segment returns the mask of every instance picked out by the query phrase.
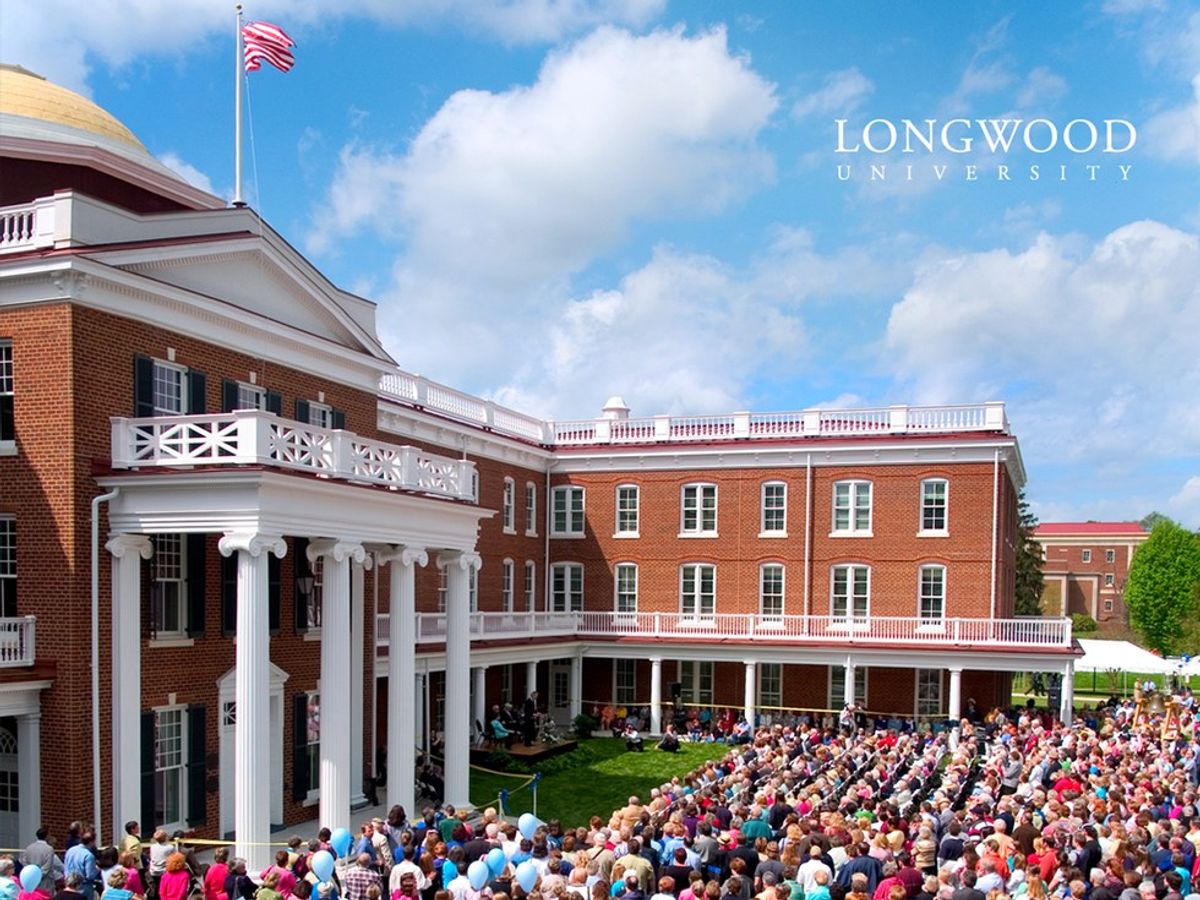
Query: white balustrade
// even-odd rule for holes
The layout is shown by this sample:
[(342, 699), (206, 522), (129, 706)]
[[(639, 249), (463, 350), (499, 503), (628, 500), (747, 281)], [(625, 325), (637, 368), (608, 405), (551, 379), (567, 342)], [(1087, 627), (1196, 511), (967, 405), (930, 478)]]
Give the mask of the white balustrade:
[(33, 665), (35, 658), (35, 637), (36, 617), (31, 616), (0, 618), (0, 667), (16, 667)]
[(0, 208), (0, 254), (54, 246), (55, 218), (54, 198), (51, 197), (20, 205)]
[(264, 465), (313, 473), (319, 476), (455, 498), (470, 500), (473, 462), (441, 456), (407, 445), (395, 445), (367, 439), (348, 431), (324, 429), (257, 410), (240, 410), (232, 413), (112, 420), (112, 459), (114, 468), (185, 467), (223, 465)]

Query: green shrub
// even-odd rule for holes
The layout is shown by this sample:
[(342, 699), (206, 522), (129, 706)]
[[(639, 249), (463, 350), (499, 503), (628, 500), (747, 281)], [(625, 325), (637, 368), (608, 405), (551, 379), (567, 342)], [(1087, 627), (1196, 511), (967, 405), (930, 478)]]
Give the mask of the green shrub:
[(1072, 632), (1075, 634), (1086, 634), (1095, 632), (1097, 629), (1097, 622), (1089, 615), (1076, 613), (1071, 616), (1072, 622)]
[(591, 737), (594, 731), (599, 725), (599, 720), (591, 715), (582, 713), (574, 717), (573, 722), (576, 735), (580, 738), (586, 739)]

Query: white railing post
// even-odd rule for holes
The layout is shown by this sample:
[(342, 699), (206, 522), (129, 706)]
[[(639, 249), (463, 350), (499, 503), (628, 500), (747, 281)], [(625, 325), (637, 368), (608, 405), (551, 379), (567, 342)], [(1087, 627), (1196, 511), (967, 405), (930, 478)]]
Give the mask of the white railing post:
[(955, 618), (953, 621), (953, 642), (957, 644), (961, 643), (961, 619)]
[(733, 415), (733, 436), (736, 438), (748, 438), (750, 435), (750, 414), (747, 410), (746, 412), (735, 412)]
[(472, 484), (474, 480), (475, 466), (475, 462), (468, 460), (460, 460), (459, 467), (458, 495), (460, 499), (469, 500), (474, 500), (472, 488)]
[(893, 433), (902, 433), (908, 431), (908, 415), (909, 407), (906, 405), (894, 405), (889, 407), (889, 431)]
[(129, 420), (125, 418), (113, 418), (111, 422), (112, 463), (115, 468), (129, 468), (133, 463), (133, 427), (129, 424)]
[(348, 479), (359, 480), (354, 468), (353, 439), (355, 435), (347, 431), (339, 429), (330, 431), (332, 475)]
[(820, 420), (821, 416), (821, 410), (817, 408), (807, 408), (802, 413), (802, 430), (805, 435), (816, 435), (820, 434), (821, 428)]
[(668, 415), (656, 415), (653, 417), (654, 427), (654, 436), (655, 440), (664, 441), (670, 439), (670, 427), (671, 417)]
[(484, 424), (488, 426), (494, 426), (495, 422), (495, 405), (493, 400), (485, 400), (483, 406), (484, 410), (483, 419)]
[(989, 401), (984, 403), (985, 412), (984, 417), (984, 422), (986, 430), (991, 430), (1007, 432), (1007, 422), (1005, 412), (1005, 404), (1001, 401)]
[(427, 406), (428, 398), (428, 381), (422, 376), (418, 375), (414, 377), (414, 402), (421, 407)]
[(653, 634), (656, 636), (661, 636), (662, 631), (661, 626), (661, 614), (657, 612), (654, 613)]
[(611, 422), (605, 419), (595, 420), (594, 429), (594, 438), (596, 443), (609, 443), (611, 440)]

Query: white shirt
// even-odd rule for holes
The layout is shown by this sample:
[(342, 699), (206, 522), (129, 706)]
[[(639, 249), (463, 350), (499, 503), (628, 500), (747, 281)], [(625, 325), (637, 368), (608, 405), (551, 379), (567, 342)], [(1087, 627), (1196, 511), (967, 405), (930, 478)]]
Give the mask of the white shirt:
[(830, 876), (828, 884), (833, 882), (833, 876), (826, 864), (818, 858), (811, 858), (797, 869), (797, 876), (803, 887), (806, 895), (815, 889), (818, 885), (816, 878), (816, 873), (821, 870), (826, 871)]
[(407, 872), (414, 872), (418, 893), (426, 890), (429, 886), (429, 880), (419, 866), (409, 860), (405, 859), (392, 868), (389, 878), (389, 893), (394, 893), (400, 889), (400, 878)]

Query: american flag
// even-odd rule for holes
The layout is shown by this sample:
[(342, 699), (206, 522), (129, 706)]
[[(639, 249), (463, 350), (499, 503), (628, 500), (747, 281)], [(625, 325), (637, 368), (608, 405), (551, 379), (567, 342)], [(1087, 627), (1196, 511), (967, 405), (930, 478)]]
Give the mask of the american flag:
[(244, 65), (247, 72), (259, 70), (263, 59), (281, 71), (286, 72), (294, 65), (294, 57), (290, 49), (295, 45), (289, 35), (276, 25), (265, 22), (251, 22), (244, 25), (242, 29), (244, 49)]

